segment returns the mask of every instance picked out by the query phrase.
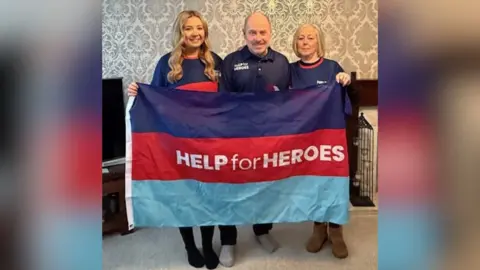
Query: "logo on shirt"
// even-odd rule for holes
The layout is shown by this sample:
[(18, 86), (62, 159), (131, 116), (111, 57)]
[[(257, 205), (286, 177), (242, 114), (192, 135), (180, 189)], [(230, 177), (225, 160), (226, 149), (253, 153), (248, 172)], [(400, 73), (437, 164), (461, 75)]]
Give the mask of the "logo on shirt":
[(214, 70), (215, 76), (219, 78), (221, 77), (221, 73), (220, 70)]
[(266, 90), (270, 92), (275, 92), (280, 91), (279, 87), (277, 85), (269, 84), (266, 86)]
[(237, 63), (239, 64), (235, 64), (234, 67), (234, 71), (243, 70), (248, 70), (249, 68), (249, 67), (248, 63)]
[(318, 81), (317, 79), (317, 83), (318, 85), (325, 84), (328, 82), (326, 81)]

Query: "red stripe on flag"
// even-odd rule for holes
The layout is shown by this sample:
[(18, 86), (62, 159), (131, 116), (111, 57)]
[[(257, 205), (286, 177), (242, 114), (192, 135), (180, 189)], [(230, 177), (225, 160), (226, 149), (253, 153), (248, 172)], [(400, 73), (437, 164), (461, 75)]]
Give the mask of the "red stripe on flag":
[(132, 133), (133, 146), (132, 177), (135, 180), (170, 180), (193, 179), (204, 182), (243, 183), (278, 180), (294, 176), (310, 175), (325, 176), (348, 176), (349, 173), (345, 134), (344, 130), (331, 129), (333, 130), (319, 130), (311, 133), (270, 137), (250, 138), (203, 139), (179, 138), (163, 133)]
[(176, 89), (183, 90), (193, 91), (208, 92), (217, 92), (218, 90), (218, 83), (212, 82), (213, 81), (209, 81), (205, 82), (201, 82), (191, 83), (183, 85), (176, 87)]

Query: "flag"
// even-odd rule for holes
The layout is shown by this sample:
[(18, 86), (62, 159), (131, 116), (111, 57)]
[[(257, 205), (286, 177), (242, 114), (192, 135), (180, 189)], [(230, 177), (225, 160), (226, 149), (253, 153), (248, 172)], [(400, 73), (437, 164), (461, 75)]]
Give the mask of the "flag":
[(344, 225), (348, 221), (349, 199), (349, 174), (345, 124), (346, 101), (342, 87), (337, 82), (312, 89), (257, 93), (214, 93), (168, 89), (139, 84), (138, 96), (130, 99), (127, 106), (126, 202), (129, 227), (173, 227), (215, 225), (229, 225), (313, 221), (332, 222)]

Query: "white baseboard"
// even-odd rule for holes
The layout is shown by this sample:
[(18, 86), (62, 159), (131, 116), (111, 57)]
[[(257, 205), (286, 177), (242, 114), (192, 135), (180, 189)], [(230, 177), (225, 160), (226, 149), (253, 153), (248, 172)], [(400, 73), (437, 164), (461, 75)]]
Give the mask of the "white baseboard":
[(125, 157), (121, 157), (123, 158), (119, 158), (102, 162), (102, 168), (109, 167), (117, 165), (125, 164)]

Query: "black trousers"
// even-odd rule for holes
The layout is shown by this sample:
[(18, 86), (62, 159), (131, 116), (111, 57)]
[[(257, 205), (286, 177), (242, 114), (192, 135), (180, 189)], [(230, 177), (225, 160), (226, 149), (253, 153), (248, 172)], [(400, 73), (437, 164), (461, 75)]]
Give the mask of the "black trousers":
[[(180, 227), (179, 230), (183, 240), (186, 249), (188, 250), (197, 248), (195, 242), (194, 238), (193, 229), (192, 227)], [(213, 238), (214, 234), (214, 226), (201, 226), (200, 229), (201, 233), (202, 245), (203, 249), (212, 247)]]
[[(236, 245), (237, 241), (237, 234), (238, 234), (236, 226), (230, 225), (222, 225), (218, 226), (220, 231), (221, 245)], [(269, 231), (273, 228), (273, 224), (272, 223), (268, 223), (266, 224), (254, 224), (253, 226), (253, 230), (256, 236), (264, 235), (269, 233)]]
[(237, 241), (237, 230), (236, 226), (232, 225), (219, 225), (221, 244), (222, 245), (236, 245)]
[[(328, 223), (328, 226), (332, 228), (339, 228), (341, 225), (334, 223)], [(322, 222), (313, 222), (316, 224), (322, 224)]]
[(271, 223), (268, 223), (264, 224), (254, 224), (253, 226), (253, 230), (255, 235), (258, 236), (264, 235), (269, 233), (269, 231), (273, 228), (273, 224)]

